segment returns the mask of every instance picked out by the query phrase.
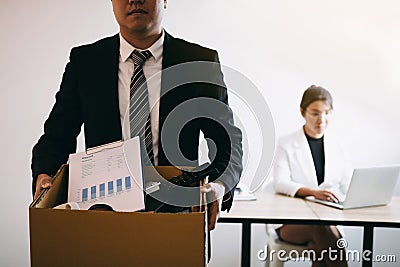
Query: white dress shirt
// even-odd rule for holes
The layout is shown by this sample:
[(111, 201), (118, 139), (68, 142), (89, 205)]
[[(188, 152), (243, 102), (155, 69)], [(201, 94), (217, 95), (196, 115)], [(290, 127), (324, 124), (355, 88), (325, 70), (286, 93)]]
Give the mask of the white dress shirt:
[[(151, 109), (150, 116), (153, 146), (154, 160), (154, 164), (158, 165), (159, 119), (159, 103), (161, 87), (161, 76), (163, 53), (164, 31), (162, 31), (162, 35), (153, 45), (148, 48), (152, 55), (143, 65), (143, 71), (147, 81), (148, 92), (150, 111)], [(129, 113), (130, 91), (130, 84), (134, 69), (134, 63), (129, 57), (134, 50), (143, 51), (134, 47), (127, 42), (120, 34), (120, 51), (119, 60), (118, 83), (118, 92), (120, 115), (122, 130), (123, 140), (127, 140), (131, 138), (130, 133)]]

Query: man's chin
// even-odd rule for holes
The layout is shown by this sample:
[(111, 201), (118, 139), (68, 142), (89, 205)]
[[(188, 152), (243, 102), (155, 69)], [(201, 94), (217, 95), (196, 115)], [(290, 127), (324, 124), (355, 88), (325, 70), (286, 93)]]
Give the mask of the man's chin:
[(145, 25), (141, 23), (139, 25), (139, 23), (133, 27), (130, 27), (129, 30), (131, 34), (139, 35), (144, 36), (153, 35), (156, 31), (151, 27), (148, 26), (150, 25)]

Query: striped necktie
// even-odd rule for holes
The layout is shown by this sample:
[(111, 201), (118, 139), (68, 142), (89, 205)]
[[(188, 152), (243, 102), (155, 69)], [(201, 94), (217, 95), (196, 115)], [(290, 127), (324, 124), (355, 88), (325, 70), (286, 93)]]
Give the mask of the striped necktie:
[(130, 88), (130, 95), (129, 116), (131, 137), (139, 136), (144, 143), (149, 158), (143, 156), (143, 165), (151, 165), (154, 161), (150, 116), (150, 109), (148, 97), (148, 92), (146, 79), (144, 75), (143, 68), (144, 62), (152, 56), (151, 52), (147, 50), (141, 52), (134, 50), (130, 56), (134, 64), (134, 72), (131, 79)]

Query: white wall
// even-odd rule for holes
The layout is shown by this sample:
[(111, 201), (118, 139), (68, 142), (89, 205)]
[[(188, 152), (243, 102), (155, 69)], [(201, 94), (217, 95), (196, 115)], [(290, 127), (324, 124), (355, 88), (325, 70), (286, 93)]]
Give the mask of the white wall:
[[(273, 1), (204, 0), (200, 1), (170, 0), (165, 21), (166, 30), (175, 35), (217, 49), (223, 63), (244, 73), (257, 85), (267, 100), (274, 116), (278, 135), (290, 132), (298, 128), (302, 123), (298, 110), (302, 91), (312, 84), (322, 85), (332, 92), (336, 111), (332, 130), (342, 134), (344, 143), (348, 148), (357, 167), (400, 162), (400, 113), (397, 108), (400, 101), (400, 78), (399, 74), (400, 50), (400, 17), (398, 13), (400, 5), (396, 0), (375, 1), (363, 0), (343, 1), (320, 1), (316, 0), (294, 1), (285, 0)], [(45, 120), (52, 106), (71, 47), (96, 40), (117, 31), (117, 26), (113, 18), (110, 1), (86, 0), (52, 1), (48, 0), (22, 1), (3, 0), (0, 11), (1, 30), (0, 71), (0, 83), (2, 94), (0, 109), (2, 128), (0, 143), (2, 149), (0, 173), (2, 184), (0, 199), (2, 214), (0, 225), (0, 266), (29, 266), (28, 204), (31, 200), (30, 156), (32, 147), (40, 135)], [(219, 225), (213, 236), (213, 259), (210, 266), (239, 266), (239, 252), (240, 232), (237, 226)], [(375, 245), (380, 253), (398, 252), (399, 230), (378, 230)], [(258, 229), (255, 241), (255, 251), (264, 242), (263, 229)], [(352, 229), (354, 247), (360, 246), (360, 231)], [(223, 244), (229, 237), (231, 242)], [(374, 266), (396, 266), (387, 264)], [(254, 266), (261, 265), (254, 260)], [(400, 194), (399, 184), (396, 193)]]

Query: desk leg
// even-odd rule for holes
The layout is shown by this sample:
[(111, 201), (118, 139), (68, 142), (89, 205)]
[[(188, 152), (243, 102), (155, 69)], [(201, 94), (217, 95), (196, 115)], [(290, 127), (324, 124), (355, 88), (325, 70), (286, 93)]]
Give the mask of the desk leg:
[(241, 266), (244, 267), (250, 267), (251, 247), (251, 222), (247, 220), (242, 222), (242, 247)]
[(367, 251), (365, 250), (371, 251), (371, 254), (367, 255), (366, 259), (363, 259), (362, 262), (362, 267), (372, 267), (372, 262), (373, 256), (372, 251), (373, 253), (373, 243), (374, 227), (371, 225), (366, 225), (364, 226), (363, 237), (363, 251)]

